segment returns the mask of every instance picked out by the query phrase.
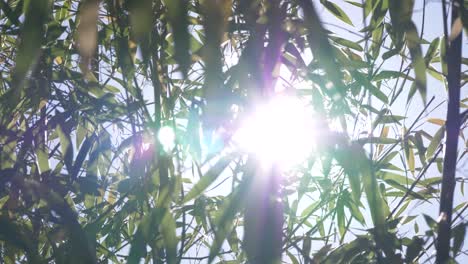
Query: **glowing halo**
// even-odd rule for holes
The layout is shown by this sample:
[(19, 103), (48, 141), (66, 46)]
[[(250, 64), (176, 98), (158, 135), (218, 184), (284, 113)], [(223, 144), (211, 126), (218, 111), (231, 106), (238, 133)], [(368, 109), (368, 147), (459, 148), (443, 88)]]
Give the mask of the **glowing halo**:
[(276, 96), (267, 102), (262, 104), (257, 105), (254, 112), (248, 115), (235, 135), (234, 140), (242, 149), (248, 152), (256, 154), (264, 165), (271, 165), (276, 164), (283, 168), (288, 168), (304, 161), (310, 154), (314, 148), (315, 128), (313, 117), (312, 109), (298, 98), (290, 96)]

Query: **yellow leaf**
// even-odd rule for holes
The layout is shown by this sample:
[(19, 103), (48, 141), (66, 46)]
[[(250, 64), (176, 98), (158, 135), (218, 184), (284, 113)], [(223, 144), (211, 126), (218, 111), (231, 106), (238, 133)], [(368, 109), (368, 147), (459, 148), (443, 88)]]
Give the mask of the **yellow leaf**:
[(57, 56), (54, 61), (58, 64), (59, 64), (59, 65), (63, 63), (63, 60), (61, 56)]
[(408, 166), (412, 174), (414, 174), (415, 170), (415, 159), (414, 155), (413, 148), (409, 147), (408, 155), (407, 158)]
[(449, 41), (452, 41), (459, 36), (459, 35), (462, 31), (463, 27), (461, 17), (459, 16), (454, 22), (452, 26), (451, 32), (449, 37)]
[(437, 118), (429, 118), (427, 121), (434, 124), (442, 126), (445, 125), (445, 120)]

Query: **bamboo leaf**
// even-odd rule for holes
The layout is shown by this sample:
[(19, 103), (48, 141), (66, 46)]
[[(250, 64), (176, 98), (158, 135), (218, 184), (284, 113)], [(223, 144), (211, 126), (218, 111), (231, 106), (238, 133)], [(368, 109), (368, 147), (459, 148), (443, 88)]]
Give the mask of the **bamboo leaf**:
[(40, 147), (36, 149), (36, 154), (38, 162), (40, 173), (43, 173), (49, 170), (50, 170), (49, 163), (49, 159), (48, 154), (45, 150), (44, 148)]
[(321, 0), (321, 2), (325, 7), (328, 11), (329, 11), (336, 17), (346, 23), (352, 26), (354, 25), (346, 13), (336, 4), (330, 1), (326, 0)]
[(429, 118), (427, 121), (433, 124), (439, 125), (440, 126), (444, 126), (445, 124), (445, 120), (438, 118)]
[(232, 157), (228, 155), (219, 159), (216, 164), (211, 167), (192, 188), (187, 194), (184, 199), (184, 203), (185, 203), (197, 197), (204, 191), (214, 182), (232, 161)]
[(340, 234), (340, 237), (344, 237), (344, 236), (346, 232), (345, 215), (344, 210), (344, 206), (343, 202), (340, 201), (342, 200), (338, 200), (338, 202), (336, 206), (336, 212), (338, 225), (338, 229)]
[[(151, 32), (153, 25), (153, 0), (140, 0), (138, 1), (130, 1), (129, 3), (131, 26), (132, 24), (132, 29), (138, 39), (141, 39), (145, 35)], [(176, 1), (169, 1), (172, 2), (178, 2)], [(171, 14), (170, 10), (167, 11)]]
[(46, 0), (35, 0), (33, 1), (25, 1), (24, 5), (25, 9), (25, 18), (21, 33), (21, 41), (18, 47), (17, 55), (15, 60), (16, 64), (13, 75), (13, 87), (16, 91), (15, 95), (20, 96), (23, 91), (25, 78), (28, 72), (37, 60), (40, 50), (45, 38), (44, 33), (45, 35), (44, 27), (47, 21), (49, 13), (50, 2)]
[(431, 43), (426, 53), (425, 57), (425, 61), (426, 65), (429, 65), (430, 62), (434, 57), (439, 48), (440, 44), (440, 38), (435, 38)]
[(191, 63), (190, 46), (191, 36), (188, 30), (188, 24), (189, 26), (188, 17), (188, 1), (180, 0), (164, 0), (168, 12), (169, 24), (171, 25), (175, 47), (175, 54), (174, 58), (180, 64), (180, 69), (184, 76), (187, 76), (189, 67)]
[(371, 84), (363, 86), (371, 93), (371, 94), (383, 102), (387, 104), (388, 102), (388, 98), (380, 89), (375, 86)]
[(452, 232), (454, 239), (453, 246), (452, 251), (453, 249), (453, 256), (457, 256), (459, 253), (466, 239), (466, 232), (468, 224), (466, 223), (461, 223), (454, 227), (453, 226)]
[(365, 137), (367, 138), (363, 138), (356, 140), (361, 144), (369, 144), (367, 143), (376, 144), (394, 144), (400, 142), (400, 141), (401, 140), (397, 139), (382, 137)]
[(452, 27), (450, 32), (449, 41), (451, 41), (455, 39), (461, 34), (463, 27), (461, 18), (460, 16), (452, 23)]
[(379, 81), (387, 79), (401, 78), (405, 78), (406, 76), (403, 72), (397, 71), (385, 70), (378, 73), (378, 74), (374, 76), (373, 81)]
[(177, 263), (177, 246), (176, 225), (175, 220), (172, 215), (171, 211), (166, 210), (161, 223), (160, 230), (163, 237), (164, 242), (166, 249), (166, 258), (167, 263), (172, 264)]
[(405, 145), (408, 145), (408, 151), (406, 156), (408, 167), (410, 171), (410, 172), (414, 174), (415, 170), (415, 160), (413, 148), (407, 144)]
[(363, 51), (363, 49), (358, 43), (345, 39), (339, 37), (331, 36), (330, 35), (330, 39), (334, 42), (345, 47), (359, 51)]
[(444, 136), (445, 130), (445, 126), (441, 126), (437, 132), (436, 132), (427, 148), (426, 153), (426, 160), (429, 160), (434, 154), (436, 150), (439, 146)]
[(415, 25), (411, 21), (408, 25), (406, 32), (406, 38), (412, 61), (413, 68), (415, 73), (416, 81), (416, 87), (421, 95), (421, 96), (425, 105), (427, 98), (427, 93), (426, 66), (424, 58), (422, 57), (422, 53), (418, 33)]
[(60, 140), (60, 144), (62, 155), (62, 157), (67, 168), (70, 173), (71, 174), (72, 174), (73, 168), (73, 147), (71, 141), (71, 139), (69, 133), (65, 132), (61, 125), (57, 125), (56, 131), (58, 135)]
[(306, 0), (300, 0), (299, 3), (304, 12), (305, 25), (308, 30), (307, 39), (313, 54), (323, 66), (327, 74), (334, 85), (335, 92), (344, 95), (345, 91), (345, 87), (342, 81), (341, 66), (335, 62), (335, 52), (328, 40), (328, 37), (324, 28), (323, 27), (312, 1)]
[[(226, 239), (227, 235), (232, 231), (234, 221), (236, 216), (239, 212), (245, 205), (247, 195), (251, 184), (250, 179), (245, 179), (238, 187), (230, 196), (222, 207), (220, 211), (220, 215), (215, 220), (216, 225), (215, 234), (215, 238), (213, 243), (210, 248), (208, 263), (211, 263), (217, 255), (221, 249), (223, 244)], [(248, 174), (252, 173), (251, 169), (246, 169)]]

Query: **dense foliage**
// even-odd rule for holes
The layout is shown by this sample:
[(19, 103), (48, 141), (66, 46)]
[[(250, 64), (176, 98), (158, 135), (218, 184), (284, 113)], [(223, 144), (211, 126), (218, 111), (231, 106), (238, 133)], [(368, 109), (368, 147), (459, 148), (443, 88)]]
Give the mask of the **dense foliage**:
[[(255, 247), (243, 228), (250, 223), (244, 210), (260, 192), (279, 192), (284, 213), (282, 259), (289, 263), (406, 263), (436, 261), (434, 255), (442, 177), (445, 124), (444, 113), (451, 88), (446, 76), (460, 76), (460, 70), (453, 72), (454, 60), (447, 60), (447, 51), (454, 40), (462, 38), (468, 15), (461, 2), (447, 3), (447, 8), (455, 8), (453, 26), (448, 26), (433, 39), (424, 38), (424, 17), (427, 1), (416, 1), (423, 18), (422, 24), (413, 20), (414, 0), (319, 1), (299, 0), (101, 0), (1, 0), (0, 9), (0, 263), (140, 263), (173, 263), (186, 262), (245, 263)], [(232, 139), (244, 116), (262, 100), (273, 96), (277, 90), (301, 98), (311, 106), (319, 123), (315, 150), (304, 162), (282, 171), (281, 190), (269, 190), (271, 179), (258, 180), (258, 157), (241, 149)], [(449, 250), (451, 261), (467, 259), (467, 248), (463, 246), (467, 228), (466, 175), (466, 151), (467, 97), (456, 100), (460, 105), (457, 111), (459, 147), (454, 160), (458, 165)], [(464, 64), (458, 88), (467, 82), (467, 59), (460, 56), (458, 64)], [(440, 2), (433, 4), (444, 21), (450, 21)], [(257, 240), (270, 247), (269, 235), (257, 232)]]

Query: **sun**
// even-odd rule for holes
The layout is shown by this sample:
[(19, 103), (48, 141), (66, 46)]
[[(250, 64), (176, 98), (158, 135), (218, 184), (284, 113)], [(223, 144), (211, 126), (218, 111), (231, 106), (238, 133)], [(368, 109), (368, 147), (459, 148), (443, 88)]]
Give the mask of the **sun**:
[(252, 113), (247, 116), (234, 137), (234, 141), (244, 150), (257, 156), (263, 165), (270, 166), (274, 165), (286, 169), (290, 168), (301, 163), (310, 155), (314, 148), (316, 127), (314, 121), (312, 108), (303, 101), (296, 97), (295, 96), (276, 96), (268, 101), (257, 105)]

